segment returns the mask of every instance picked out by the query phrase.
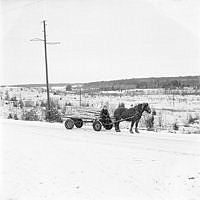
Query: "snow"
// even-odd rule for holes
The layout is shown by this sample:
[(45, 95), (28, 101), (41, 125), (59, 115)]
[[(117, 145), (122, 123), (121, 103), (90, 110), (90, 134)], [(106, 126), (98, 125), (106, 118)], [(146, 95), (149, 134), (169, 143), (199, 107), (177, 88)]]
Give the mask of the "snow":
[(91, 125), (85, 126), (80, 129), (75, 128), (71, 130), (66, 130), (63, 124), (39, 122), (33, 122), (9, 120), (1, 119), (1, 156), (2, 166), (1, 173), (3, 188), (1, 200), (62, 200), (66, 199), (79, 200), (119, 199), (160, 200), (198, 200), (200, 196), (200, 135), (176, 134), (164, 132), (155, 133), (142, 130), (140, 134), (129, 134), (128, 129), (122, 129), (122, 133), (117, 133), (113, 130), (109, 131), (103, 130), (100, 132), (95, 132)]

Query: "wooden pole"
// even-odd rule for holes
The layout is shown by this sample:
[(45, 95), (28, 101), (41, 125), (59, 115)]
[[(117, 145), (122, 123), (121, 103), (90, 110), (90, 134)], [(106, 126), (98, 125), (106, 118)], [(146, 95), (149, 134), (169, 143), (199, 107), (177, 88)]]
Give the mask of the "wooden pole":
[(44, 19), (43, 23), (44, 33), (44, 44), (45, 60), (46, 76), (46, 80), (47, 96), (47, 120), (49, 120), (50, 108), (50, 102), (49, 91), (49, 87), (48, 72), (48, 67), (47, 56), (47, 52), (46, 37), (46, 24)]

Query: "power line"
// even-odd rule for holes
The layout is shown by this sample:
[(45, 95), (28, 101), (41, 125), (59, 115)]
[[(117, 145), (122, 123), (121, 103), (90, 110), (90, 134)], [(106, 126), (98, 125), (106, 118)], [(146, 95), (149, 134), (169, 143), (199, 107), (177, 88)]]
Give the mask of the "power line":
[[(22, 6), (18, 7), (16, 7), (4, 10), (2, 9), (2, 12), (1, 10), (0, 14), (4, 14), (10, 12), (15, 11), (19, 9), (23, 9), (23, 8), (31, 6), (35, 4), (39, 4), (41, 2), (46, 0), (36, 0), (38, 1), (34, 1), (30, 3), (28, 3)], [(2, 7), (3, 9), (3, 6), (1, 6)]]

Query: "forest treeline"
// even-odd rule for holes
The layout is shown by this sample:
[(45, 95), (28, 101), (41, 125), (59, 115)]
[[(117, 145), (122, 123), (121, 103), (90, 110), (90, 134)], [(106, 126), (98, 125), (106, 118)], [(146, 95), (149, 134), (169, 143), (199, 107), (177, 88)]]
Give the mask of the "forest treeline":
[(200, 88), (200, 76), (185, 76), (183, 77), (169, 77), (149, 78), (139, 78), (127, 79), (108, 81), (92, 82), (84, 84), (84, 88), (90, 89), (93, 88), (97, 88), (103, 90), (115, 90), (134, 89), (146, 89), (165, 88), (167, 89), (172, 88), (182, 88), (187, 87)]

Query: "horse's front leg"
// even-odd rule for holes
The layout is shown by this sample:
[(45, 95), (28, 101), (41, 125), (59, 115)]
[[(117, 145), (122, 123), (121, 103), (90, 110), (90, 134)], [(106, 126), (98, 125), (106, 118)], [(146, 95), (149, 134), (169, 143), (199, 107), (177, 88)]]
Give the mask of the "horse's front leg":
[(137, 119), (135, 126), (135, 132), (138, 133), (139, 133), (138, 128), (139, 119), (138, 121)]
[(136, 121), (132, 120), (131, 122), (131, 126), (129, 131), (131, 132), (129, 133), (133, 133), (132, 127), (133, 129), (134, 123)]

